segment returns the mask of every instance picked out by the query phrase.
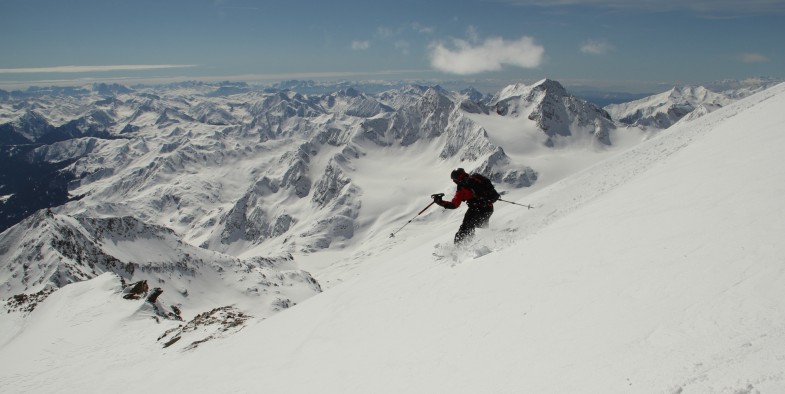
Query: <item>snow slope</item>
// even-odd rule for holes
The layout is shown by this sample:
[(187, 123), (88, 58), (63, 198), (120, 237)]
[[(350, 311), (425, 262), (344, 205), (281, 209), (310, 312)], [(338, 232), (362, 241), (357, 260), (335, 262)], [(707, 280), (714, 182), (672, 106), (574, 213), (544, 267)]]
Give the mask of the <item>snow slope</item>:
[(393, 238), (373, 237), (342, 264), (356, 266), (347, 280), (264, 321), (255, 321), (231, 337), (205, 344), (195, 351), (164, 349), (154, 343), (161, 330), (140, 323), (146, 313), (143, 302), (108, 308), (96, 299), (120, 304), (119, 291), (111, 274), (68, 286), (52, 294), (30, 316), (27, 328), (0, 348), (0, 383), (6, 392), (100, 392), (449, 393), (777, 393), (785, 391), (785, 249), (785, 207), (780, 203), (785, 187), (781, 153), (785, 146), (785, 85), (779, 85), (689, 122), (682, 122), (647, 141), (537, 191), (517, 190), (505, 196), (507, 200), (534, 204), (535, 210), (499, 203), (490, 230), (480, 231), (475, 245), (456, 251), (448, 245), (464, 211), (431, 210)]

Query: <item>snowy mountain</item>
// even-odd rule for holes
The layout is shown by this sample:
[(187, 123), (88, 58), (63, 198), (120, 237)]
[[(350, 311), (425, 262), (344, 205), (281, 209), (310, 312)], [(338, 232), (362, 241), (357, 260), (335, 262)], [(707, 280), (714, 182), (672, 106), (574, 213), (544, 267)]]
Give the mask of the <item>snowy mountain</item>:
[(518, 84), (509, 86), (501, 91), (492, 99), (491, 104), (498, 115), (515, 117), (524, 116), (530, 120), (535, 121), (538, 127), (549, 137), (546, 143), (549, 146), (565, 145), (564, 140), (570, 137), (579, 138), (583, 135), (591, 135), (598, 141), (606, 145), (611, 145), (610, 131), (616, 127), (609, 114), (597, 107), (568, 93), (561, 84), (552, 80), (546, 79), (529, 86)]
[[(71, 195), (83, 197), (63, 211), (89, 215), (129, 216), (175, 229), (187, 242), (224, 251), (245, 249), (272, 238), (285, 238), (288, 251), (320, 249), (332, 242), (320, 234), (332, 227), (302, 223), (301, 217), (313, 207), (304, 201), (308, 199), (316, 207), (331, 211), (315, 221), (353, 228), (358, 202), (341, 199), (340, 207), (327, 204), (336, 197), (336, 187), (359, 190), (350, 177), (356, 161), (376, 155), (375, 151), (429, 145), (440, 160), (443, 172), (456, 165), (478, 170), (511, 187), (531, 186), (536, 180), (538, 171), (508, 158), (502, 146), (491, 144), (482, 125), (468, 115), (488, 115), (489, 107), (478, 91), (455, 93), (438, 88), (409, 86), (371, 96), (350, 88), (329, 94), (307, 96), (290, 90), (253, 91), (225, 96), (214, 96), (214, 88), (201, 84), (134, 90), (112, 85), (95, 84), (92, 94), (73, 96), (45, 95), (0, 105), (0, 114), (10, 121), (0, 126), (5, 144), (30, 143), (43, 144), (30, 153), (15, 153), (13, 160), (45, 163), (76, 161), (68, 168), (75, 179), (71, 185)], [(558, 110), (563, 123), (532, 115), (547, 135), (579, 133), (588, 121), (580, 117), (585, 112)], [(549, 117), (548, 103), (565, 99), (566, 93), (558, 83), (550, 81), (556, 88), (545, 93), (544, 83), (532, 88), (540, 92), (532, 107)], [(300, 238), (312, 238), (312, 242), (294, 246), (289, 231), (298, 222)], [(587, 105), (571, 98), (571, 104)], [(244, 241), (250, 245), (232, 245)]]
[[(42, 210), (2, 234), (0, 261), (4, 262), (0, 277), (1, 284), (0, 293), (11, 302), (37, 294), (48, 295), (54, 290), (69, 284), (91, 279), (105, 273), (111, 273), (128, 292), (134, 284), (143, 287), (136, 299), (155, 294), (155, 299), (148, 299), (156, 316), (176, 321), (192, 317), (213, 305), (236, 308), (259, 318), (265, 318), (282, 309), (292, 306), (321, 291), (318, 282), (307, 272), (297, 269), (290, 255), (273, 258), (253, 258), (242, 260), (185, 244), (168, 228), (145, 224), (132, 217), (109, 218), (70, 217)], [(4, 327), (4, 338), (17, 333), (13, 327)], [(25, 305), (15, 305), (9, 312), (21, 312), (23, 316), (33, 310), (15, 310)]]
[(610, 114), (612, 118), (626, 124), (664, 129), (670, 127), (681, 119), (694, 111), (698, 111), (692, 117), (707, 113), (736, 101), (740, 96), (714, 92), (702, 86), (686, 86), (682, 87), (675, 87), (669, 91), (645, 98), (621, 104), (606, 105), (605, 110)]
[[(508, 189), (505, 200), (534, 205), (534, 209), (499, 203), (488, 230), (480, 230), (474, 243), (458, 250), (449, 244), (464, 211), (430, 209), (394, 238), (387, 236), (429, 202), (426, 195), (404, 205), (394, 205), (396, 195), (450, 187), (436, 154), (444, 147), (426, 134), (417, 134), (426, 144), (401, 145), (405, 133), (376, 135), (392, 144), (374, 152), (376, 160), (362, 161), (365, 156), (344, 155), (349, 165), (334, 160), (362, 192), (357, 222), (370, 229), (361, 242), (310, 254), (297, 253), (288, 264), (308, 267), (319, 283), (330, 283), (324, 291), (262, 321), (240, 306), (214, 306), (183, 314), (183, 320), (155, 318), (154, 303), (125, 297), (119, 274), (110, 272), (46, 293), (7, 298), (0, 342), (0, 383), (10, 392), (110, 392), (165, 391), (380, 393), (421, 392), (563, 392), (774, 393), (785, 390), (785, 336), (782, 329), (785, 276), (782, 271), (784, 219), (780, 201), (785, 170), (782, 166), (785, 85), (779, 85), (626, 146), (619, 129), (610, 133), (613, 146), (568, 164), (557, 150), (551, 160), (531, 160), (542, 176), (531, 187)], [(80, 217), (54, 212), (39, 219), (39, 228), (69, 227), (80, 239), (123, 261), (131, 261), (131, 251), (120, 252), (121, 243), (143, 236), (151, 246), (142, 250), (177, 250), (176, 234), (158, 225), (130, 218), (109, 227), (117, 219)], [(549, 137), (522, 130), (524, 118), (492, 113), (463, 115), (484, 120), (489, 141), (519, 143), (505, 146), (511, 160), (554, 150), (538, 143)], [(191, 285), (209, 295), (228, 298), (231, 293), (207, 281)], [(305, 165), (332, 158), (344, 148), (327, 144), (318, 150), (334, 148), (329, 157), (310, 156)], [(258, 186), (257, 196), (269, 197), (275, 176)], [(26, 245), (25, 231), (15, 228), (3, 233)], [(356, 144), (366, 155), (379, 144), (364, 138)], [(565, 165), (572, 167), (572, 174), (553, 180)], [(425, 117), (415, 125), (444, 121)], [(42, 246), (42, 256), (54, 255), (52, 249)], [(740, 129), (756, 138), (737, 138)], [(431, 94), (429, 103), (437, 104), (440, 96)], [(339, 189), (325, 186), (308, 191)]]
[[(251, 90), (248, 86), (223, 84), (217, 89), (238, 88), (233, 94), (217, 95), (214, 85), (182, 84), (153, 89), (131, 89), (116, 85), (96, 84), (90, 89), (72, 89), (79, 94), (64, 95), (65, 89), (37, 90), (21, 99), (0, 103), (5, 160), (1, 179), (3, 228), (20, 223), (0, 237), (1, 250), (17, 252), (4, 255), (4, 263), (13, 278), (24, 276), (25, 281), (4, 280), (4, 296), (41, 291), (108, 272), (121, 273), (112, 254), (106, 256), (94, 242), (80, 241), (71, 256), (60, 250), (46, 263), (38, 262), (39, 271), (19, 273), (19, 268), (39, 259), (42, 248), (52, 243), (57, 231), (79, 234), (86, 232), (65, 226), (42, 226), (48, 216), (40, 213), (24, 223), (19, 221), (37, 209), (51, 207), (67, 222), (87, 218), (132, 219), (158, 230), (168, 229), (181, 245), (191, 245), (234, 256), (280, 256), (289, 253), (310, 253), (352, 241), (359, 242), (372, 230), (375, 211), (363, 215), (362, 195), (368, 187), (353, 177), (363, 163), (404, 148), (429, 159), (446, 173), (454, 164), (480, 169), (497, 181), (513, 187), (531, 186), (536, 180), (536, 171), (511, 161), (500, 147), (491, 144), (481, 126), (464, 116), (463, 102), (479, 98), (475, 91), (455, 94), (436, 87), (408, 87), (380, 94), (378, 98), (350, 88), (327, 94), (304, 95), (291, 90)], [(18, 246), (18, 233), (29, 233), (34, 249)], [(80, 266), (83, 254), (90, 255), (89, 270)], [(30, 229), (55, 228), (44, 235)], [(170, 245), (167, 249), (180, 250), (181, 246)], [(181, 264), (182, 258), (168, 263)]]
[(742, 80), (727, 79), (715, 81), (709, 84), (708, 87), (715, 92), (720, 92), (732, 98), (739, 99), (744, 98), (777, 85), (783, 82), (782, 79), (770, 77), (755, 77)]

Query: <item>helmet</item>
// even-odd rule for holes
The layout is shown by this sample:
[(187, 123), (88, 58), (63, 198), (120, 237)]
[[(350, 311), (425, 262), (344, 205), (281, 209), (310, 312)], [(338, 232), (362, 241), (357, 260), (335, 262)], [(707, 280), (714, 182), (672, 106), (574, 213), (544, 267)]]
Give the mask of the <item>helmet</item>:
[(451, 179), (456, 183), (458, 183), (467, 177), (467, 174), (463, 168), (459, 168), (457, 169), (452, 171), (451, 174)]

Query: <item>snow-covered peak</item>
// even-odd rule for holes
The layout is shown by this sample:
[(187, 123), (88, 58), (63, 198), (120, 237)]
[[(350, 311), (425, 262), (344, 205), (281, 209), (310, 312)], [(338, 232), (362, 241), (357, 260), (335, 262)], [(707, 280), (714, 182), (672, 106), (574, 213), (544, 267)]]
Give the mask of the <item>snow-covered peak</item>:
[(507, 86), (501, 90), (492, 98), (491, 102), (496, 103), (514, 97), (523, 97), (532, 100), (535, 95), (547, 94), (559, 97), (569, 95), (565, 88), (557, 81), (546, 78), (531, 85), (527, 85), (523, 83), (518, 83)]
[(754, 77), (741, 80), (727, 79), (712, 82), (709, 86), (712, 91), (721, 92), (729, 97), (736, 99), (740, 99), (751, 95), (774, 86), (783, 82), (783, 78), (763, 77)]
[(550, 94), (560, 96), (558, 95), (564, 96), (569, 94), (560, 82), (550, 79), (546, 78), (535, 83), (530, 87), (534, 90), (542, 90), (546, 91)]
[(675, 87), (668, 91), (642, 99), (626, 103), (610, 105), (604, 108), (615, 119), (626, 124), (659, 128), (661, 129), (668, 128), (701, 105), (705, 108), (718, 108), (736, 101), (724, 94), (714, 92), (702, 86), (684, 86)]
[(506, 86), (493, 97), (492, 101), (496, 102), (504, 100), (510, 97), (521, 96), (528, 94), (531, 91), (531, 87), (526, 85), (523, 83), (517, 83), (515, 84)]
[(490, 104), (493, 111), (498, 115), (515, 118), (524, 118), (534, 122), (539, 129), (549, 137), (545, 144), (552, 147), (568, 145), (574, 142), (584, 145), (585, 135), (593, 136), (593, 139), (605, 145), (612, 145), (609, 132), (617, 127), (605, 111), (586, 101), (571, 95), (559, 82), (549, 79), (544, 79), (530, 86), (519, 84), (511, 85), (503, 89), (492, 99)]
[(51, 131), (53, 127), (44, 116), (37, 111), (33, 110), (28, 110), (15, 121), (12, 124), (16, 132), (22, 135), (31, 141), (35, 141)]
[(667, 92), (667, 97), (670, 101), (678, 103), (687, 103), (696, 106), (703, 104), (713, 104), (726, 105), (732, 101), (723, 95), (712, 91), (702, 86), (685, 85), (687, 86), (675, 87)]
[(369, 118), (384, 113), (393, 111), (393, 109), (381, 103), (375, 99), (352, 88), (323, 96), (321, 100), (326, 112), (343, 114), (356, 117)]

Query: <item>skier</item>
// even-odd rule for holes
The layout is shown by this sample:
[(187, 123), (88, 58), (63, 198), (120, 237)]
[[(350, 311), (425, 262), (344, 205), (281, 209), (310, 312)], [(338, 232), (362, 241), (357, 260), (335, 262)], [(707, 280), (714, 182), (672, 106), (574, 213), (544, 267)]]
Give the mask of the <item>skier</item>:
[(484, 176), (476, 173), (468, 175), (462, 167), (451, 172), (451, 178), (457, 186), (456, 192), (451, 201), (443, 201), (441, 195), (437, 194), (433, 195), (434, 202), (447, 209), (457, 209), (464, 200), (469, 207), (458, 231), (455, 235), (454, 242), (457, 245), (472, 238), (476, 228), (487, 228), (489, 220), (493, 212), (493, 203), (498, 200), (500, 196), (494, 188), (490, 180)]

